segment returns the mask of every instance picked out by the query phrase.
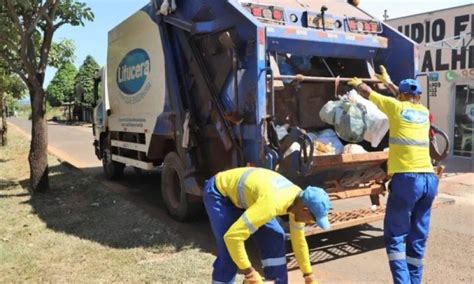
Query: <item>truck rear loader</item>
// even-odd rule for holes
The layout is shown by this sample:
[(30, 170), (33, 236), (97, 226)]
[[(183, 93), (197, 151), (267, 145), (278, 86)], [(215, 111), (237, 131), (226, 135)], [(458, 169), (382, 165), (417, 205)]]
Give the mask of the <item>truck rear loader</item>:
[[(388, 143), (386, 137), (376, 148), (365, 142), (360, 143), (368, 152), (357, 154), (318, 155), (312, 134), (331, 127), (320, 119), (319, 112), (323, 105), (350, 90), (346, 83), (352, 77), (356, 76), (371, 84), (380, 93), (390, 95), (388, 91), (372, 76), (380, 64), (386, 66), (395, 82), (416, 76), (418, 67), (418, 47), (410, 39), (346, 1), (336, 0), (282, 0), (260, 1), (214, 0), (182, 0), (163, 12), (163, 0), (154, 0), (110, 31), (108, 37), (107, 65), (96, 74), (95, 92), (98, 99), (94, 114), (94, 146), (97, 157), (102, 160), (105, 174), (110, 179), (118, 179), (126, 166), (149, 170), (161, 167), (161, 192), (169, 214), (179, 220), (192, 219), (201, 208), (201, 187), (206, 179), (219, 171), (240, 166), (258, 166), (278, 171), (300, 186), (313, 185), (323, 187), (334, 201), (335, 209), (330, 215), (333, 230), (377, 220), (383, 217), (384, 211), (379, 198), (386, 191), (385, 184), (389, 178), (385, 173)], [(346, 211), (339, 208), (337, 200), (367, 196), (367, 206)], [(320, 231), (318, 227), (306, 227), (306, 234), (314, 234)]]

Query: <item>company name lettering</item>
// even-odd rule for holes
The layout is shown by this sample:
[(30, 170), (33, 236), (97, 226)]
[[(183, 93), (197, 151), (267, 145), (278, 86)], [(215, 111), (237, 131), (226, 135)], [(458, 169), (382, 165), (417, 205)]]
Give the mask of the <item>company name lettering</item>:
[(134, 66), (121, 66), (118, 70), (118, 82), (121, 83), (136, 79), (138, 79), (144, 76), (147, 77), (150, 71), (150, 62), (151, 61), (147, 60), (145, 62), (138, 64)]
[[(432, 71), (439, 71), (454, 70), (470, 68), (474, 68), (474, 46), (470, 45), (470, 46), (458, 49), (438, 49), (434, 50), (430, 49), (426, 50), (422, 57), (421, 72)], [(447, 26), (445, 19), (440, 18), (434, 20), (415, 23), (398, 27), (398, 30), (418, 43), (425, 43), (440, 42), (451, 37), (446, 37)], [(463, 33), (474, 31), (474, 14), (467, 14), (454, 17), (453, 36), (459, 36)], [(446, 53), (450, 54), (450, 59), (443, 62), (443, 55)]]

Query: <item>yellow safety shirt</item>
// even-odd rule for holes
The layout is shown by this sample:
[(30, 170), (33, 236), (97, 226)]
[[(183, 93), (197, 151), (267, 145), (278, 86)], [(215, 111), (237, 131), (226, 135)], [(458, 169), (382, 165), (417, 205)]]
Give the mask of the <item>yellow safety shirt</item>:
[(397, 173), (434, 173), (429, 152), (429, 131), (430, 127), (429, 116), (429, 110), (421, 104), (416, 104), (406, 101), (402, 102), (394, 98), (388, 97), (372, 91), (369, 96), (369, 100), (373, 102), (380, 110), (386, 114), (389, 120), (390, 129), (389, 134), (389, 145), (388, 174), (391, 175)]
[(287, 179), (274, 171), (260, 168), (237, 168), (216, 174), (216, 188), (222, 195), (230, 199), (233, 204), (237, 207), (245, 210), (241, 217), (231, 226), (224, 236), (225, 243), (231, 257), (239, 269), (245, 269), (251, 266), (244, 244), (247, 239), (262, 226), (274, 218), (278, 216), (289, 214), (290, 234), (292, 247), (297, 261), (303, 273), (311, 273), (312, 270), (309, 258), (309, 252), (304, 232), (304, 223), (296, 222), (293, 214), (287, 212), (288, 209), (302, 190)]

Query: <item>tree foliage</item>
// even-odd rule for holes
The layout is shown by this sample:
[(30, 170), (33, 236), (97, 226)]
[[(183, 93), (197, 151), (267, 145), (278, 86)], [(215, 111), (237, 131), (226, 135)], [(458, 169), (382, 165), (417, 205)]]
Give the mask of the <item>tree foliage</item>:
[(60, 105), (65, 102), (71, 102), (74, 98), (74, 92), (75, 78), (77, 74), (77, 69), (74, 64), (67, 62), (60, 67), (57, 71), (55, 75), (49, 84), (46, 91), (47, 99), (51, 106), (55, 107)]
[(0, 67), (0, 96), (4, 95), (5, 96), (14, 100), (22, 99), (25, 95), (26, 87), (23, 81), (18, 75), (12, 74), (7, 70)]
[(49, 61), (48, 65), (54, 67), (58, 69), (62, 67), (65, 63), (73, 63), (75, 58), (74, 51), (75, 53), (75, 45), (73, 41), (69, 39), (66, 39), (59, 42), (53, 42), (51, 48), (49, 57)]
[(92, 56), (88, 55), (81, 66), (75, 80), (76, 85), (76, 89), (78, 93), (80, 101), (88, 104), (92, 104), (94, 100), (93, 90), (94, 80), (95, 75), (99, 67), (98, 63), (96, 61)]
[(58, 68), (64, 63), (61, 58), (71, 58), (67, 56), (63, 57), (69, 51), (70, 42), (64, 41), (58, 44), (53, 44), (52, 39), (55, 31), (65, 24), (69, 24), (75, 26), (84, 25), (84, 20), (93, 20), (94, 15), (91, 10), (83, 3), (72, 0), (0, 0), (2, 4), (0, 7), (0, 57), (7, 63), (11, 70), (18, 74), (28, 84), (33, 82), (33, 87), (41, 88), (44, 77), (44, 73), (48, 64), (54, 67)]
[(16, 100), (21, 99), (25, 93), (26, 87), (23, 81), (15, 74), (11, 74), (11, 72), (0, 65), (0, 114), (1, 120), (0, 131), (1, 145), (4, 146), (7, 144), (7, 124), (6, 122), (7, 112), (10, 106), (14, 104)]
[(84, 26), (84, 21), (93, 20), (94, 16), (91, 10), (83, 3), (73, 0), (0, 0), (0, 60), (7, 65), (8, 69), (18, 74), (25, 83), (29, 91), (32, 110), (32, 137), (29, 156), (30, 172), (30, 187), (34, 192), (49, 190), (47, 155), (47, 127), (45, 115), (46, 96), (43, 86), (46, 68), (49, 63), (53, 65), (61, 61), (56, 58), (50, 57), (54, 33), (63, 25)]
[(6, 115), (2, 112), (5, 111), (5, 107), (12, 105), (18, 100), (22, 99), (26, 94), (26, 87), (23, 81), (19, 76), (15, 74), (11, 74), (11, 72), (3, 66), (0, 60), (0, 108), (1, 116), (3, 117)]

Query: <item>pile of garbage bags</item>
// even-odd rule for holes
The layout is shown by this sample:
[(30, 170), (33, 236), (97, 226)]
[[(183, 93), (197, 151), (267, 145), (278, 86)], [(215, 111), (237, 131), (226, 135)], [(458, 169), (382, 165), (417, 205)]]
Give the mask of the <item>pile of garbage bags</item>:
[(322, 121), (334, 126), (337, 136), (348, 142), (354, 143), (358, 143), (364, 140), (370, 142), (372, 147), (377, 147), (388, 131), (389, 127), (388, 117), (383, 113), (371, 102), (360, 96), (354, 89), (337, 100), (326, 103), (320, 111), (320, 117)]
[(295, 157), (301, 157), (299, 153), (305, 149), (306, 153), (310, 153), (315, 156), (368, 153), (363, 147), (357, 144), (364, 140), (370, 142), (372, 147), (378, 147), (382, 139), (387, 133), (389, 129), (388, 117), (383, 113), (371, 102), (363, 98), (354, 89), (337, 100), (327, 102), (322, 108), (319, 113), (321, 120), (328, 124), (332, 125), (334, 129), (330, 128), (315, 132), (307, 132), (303, 129), (286, 125), (279, 125), (274, 128), (276, 138), (279, 142), (283, 155), (284, 160), (295, 153)]

